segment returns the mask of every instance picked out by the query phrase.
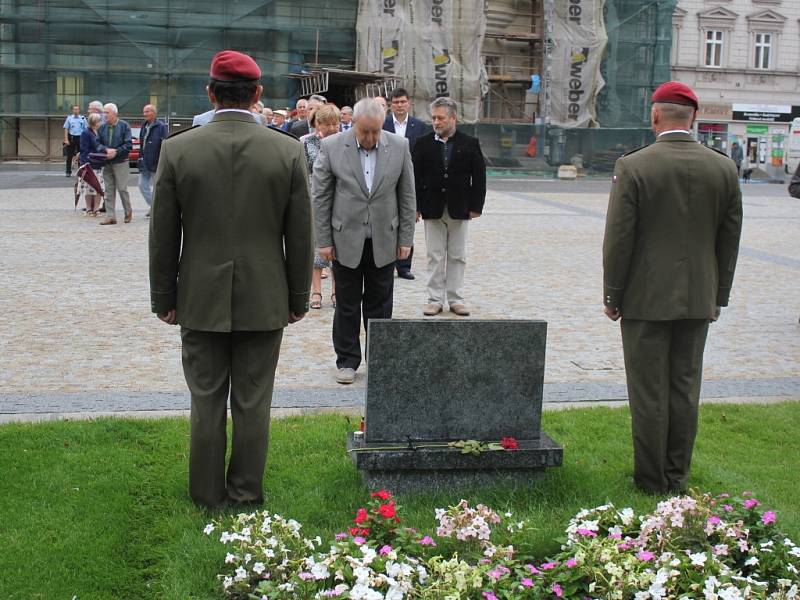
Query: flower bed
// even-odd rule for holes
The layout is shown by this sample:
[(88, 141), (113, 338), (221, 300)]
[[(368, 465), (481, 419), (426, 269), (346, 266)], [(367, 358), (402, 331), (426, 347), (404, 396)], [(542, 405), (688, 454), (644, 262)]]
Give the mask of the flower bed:
[(800, 599), (800, 548), (779, 532), (774, 511), (763, 511), (760, 502), (747, 492), (739, 496), (699, 494), (671, 498), (659, 503), (654, 513), (637, 516), (631, 508), (618, 509), (610, 504), (579, 512), (568, 524), (559, 554), (542, 559), (524, 555), (513, 547), (524, 542), (527, 523), (515, 522), (510, 512), (502, 515), (483, 505), (472, 507), (464, 500), (448, 509), (435, 509), (439, 526), (433, 536), (401, 525), (397, 503), (387, 491), (374, 492), (368, 504), (358, 510), (351, 526), (330, 541), (304, 538), (298, 522), (265, 512), (239, 515), (232, 519), (207, 525), (204, 533), (211, 535), (221, 529), (219, 540), (229, 548), (221, 578), (225, 597), (238, 600), (347, 598), (355, 600), (398, 600), (403, 598), (496, 600), (517, 598), (614, 599)]

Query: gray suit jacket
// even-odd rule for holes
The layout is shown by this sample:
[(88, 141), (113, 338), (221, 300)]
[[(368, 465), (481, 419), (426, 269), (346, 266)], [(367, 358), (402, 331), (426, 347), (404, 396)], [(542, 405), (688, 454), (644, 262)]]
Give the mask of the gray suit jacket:
[(407, 139), (384, 131), (380, 137), (376, 170), (371, 193), (368, 194), (356, 141), (354, 129), (323, 139), (319, 155), (314, 165), (312, 179), (312, 197), (317, 248), (335, 246), (336, 258), (345, 267), (356, 268), (361, 261), (366, 234), (366, 224), (371, 223), (373, 252), (376, 266), (382, 267), (396, 260), (398, 246), (413, 246), (416, 206), (413, 168)]

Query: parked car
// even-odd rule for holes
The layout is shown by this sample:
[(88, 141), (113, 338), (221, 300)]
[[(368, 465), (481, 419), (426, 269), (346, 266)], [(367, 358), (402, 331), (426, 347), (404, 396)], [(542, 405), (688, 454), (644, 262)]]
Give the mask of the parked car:
[(132, 143), (132, 149), (129, 155), (129, 164), (131, 168), (138, 168), (138, 160), (140, 156), (140, 142), (139, 138), (140, 134), (140, 127), (131, 127)]

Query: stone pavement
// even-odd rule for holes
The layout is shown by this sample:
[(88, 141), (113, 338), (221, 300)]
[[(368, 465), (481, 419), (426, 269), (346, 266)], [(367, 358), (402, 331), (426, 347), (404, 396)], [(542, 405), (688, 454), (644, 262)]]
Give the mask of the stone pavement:
[[(149, 311), (146, 207), (131, 176), (134, 221), (130, 224), (99, 228), (98, 221), (74, 212), (67, 178), (41, 173), (2, 173), (0, 183), (0, 421), (57, 414), (184, 410), (189, 404), (180, 363), (179, 330), (160, 323)], [(607, 181), (551, 182), (538, 180), (491, 178), (485, 214), (471, 224), (466, 293), (474, 318), (544, 319), (549, 322), (544, 402), (556, 404), (624, 399), (626, 395), (619, 326), (602, 316), (601, 244), (608, 191)], [(703, 398), (800, 398), (800, 237), (800, 201), (789, 198), (783, 185), (745, 185), (745, 220), (741, 255), (729, 310), (712, 326), (707, 347)], [(331, 333), (330, 279), (323, 281), (324, 307), (286, 330), (276, 381), (274, 406), (287, 412), (337, 408), (357, 409), (363, 402), (363, 367), (356, 385), (346, 388), (335, 384)], [(419, 318), (425, 300), (424, 229), (417, 227), (413, 281), (395, 280), (395, 318)], [(457, 318), (446, 312), (438, 318)]]

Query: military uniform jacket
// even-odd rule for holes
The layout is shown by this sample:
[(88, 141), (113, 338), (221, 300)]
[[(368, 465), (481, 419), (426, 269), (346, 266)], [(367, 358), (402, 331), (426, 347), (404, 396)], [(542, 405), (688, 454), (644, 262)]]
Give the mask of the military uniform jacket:
[(731, 159), (698, 143), (687, 133), (669, 133), (662, 136), (653, 144), (621, 158), (616, 163), (607, 216), (603, 249), (604, 283), (604, 305), (613, 308), (621, 308), (623, 318), (649, 320), (705, 319), (713, 316), (717, 306), (727, 306), (734, 275), (742, 223), (741, 193), (735, 164)]
[(313, 254), (313, 234), (305, 157), (301, 144), (289, 135), (259, 125), (251, 116), (236, 112), (217, 113), (208, 124), (170, 137), (163, 144), (155, 181), (149, 238), (151, 302), (153, 312), (162, 314), (176, 307), (178, 323), (189, 329), (220, 332), (274, 330), (287, 326), (289, 313), (307, 312)]

